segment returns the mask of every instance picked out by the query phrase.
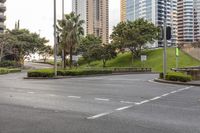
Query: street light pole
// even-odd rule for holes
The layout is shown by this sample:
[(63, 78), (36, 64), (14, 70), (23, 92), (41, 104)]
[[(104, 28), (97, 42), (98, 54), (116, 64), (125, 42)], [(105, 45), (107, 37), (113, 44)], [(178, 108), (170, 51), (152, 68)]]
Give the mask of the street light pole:
[(165, 12), (164, 16), (165, 14), (164, 19), (164, 44), (163, 59), (163, 68), (164, 80), (166, 78), (167, 70), (167, 40), (166, 35), (167, 35), (166, 31), (167, 25), (167, 0), (165, 0)]
[[(65, 65), (64, 62), (65, 64), (64, 58), (65, 60), (64, 55), (65, 57), (64, 50), (65, 49), (62, 49), (62, 67), (63, 69)], [(62, 20), (64, 20), (64, 8), (65, 6), (64, 7), (64, 3), (65, 5), (64, 0), (62, 0)]]
[(56, 13), (56, 0), (54, 0), (54, 75), (56, 78), (57, 74), (57, 39), (56, 26), (56, 20), (57, 22)]

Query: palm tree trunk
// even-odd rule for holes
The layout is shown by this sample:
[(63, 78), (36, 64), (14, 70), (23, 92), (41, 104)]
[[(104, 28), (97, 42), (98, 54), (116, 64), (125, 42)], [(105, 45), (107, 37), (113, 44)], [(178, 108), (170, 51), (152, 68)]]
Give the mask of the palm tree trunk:
[(0, 60), (1, 63), (3, 56), (3, 44), (1, 47)]
[(70, 63), (70, 68), (72, 68), (72, 58), (73, 54), (72, 56), (73, 52), (73, 49), (71, 45), (70, 47), (70, 60), (69, 65)]
[(64, 45), (64, 57), (63, 57), (64, 69), (66, 69), (66, 47)]

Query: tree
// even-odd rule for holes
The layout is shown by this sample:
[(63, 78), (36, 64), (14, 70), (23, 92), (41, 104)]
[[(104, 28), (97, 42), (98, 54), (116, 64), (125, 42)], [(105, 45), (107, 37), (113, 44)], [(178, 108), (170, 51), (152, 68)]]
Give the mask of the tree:
[(49, 41), (44, 38), (40, 38), (40, 36), (39, 35), (35, 33), (31, 33), (26, 29), (17, 29), (9, 31), (8, 31), (10, 35), (11, 36), (15, 38), (16, 39), (13, 45), (14, 52), (15, 52), (19, 59), (19, 61), (23, 66), (25, 58), (27, 57), (31, 54), (33, 54), (37, 52), (40, 48), (44, 46), (44, 44), (48, 42)]
[[(84, 22), (83, 20), (80, 20), (80, 15), (75, 15), (75, 13), (73, 12), (64, 16), (66, 17), (62, 20), (58, 20), (58, 30), (60, 37), (62, 46), (65, 52), (64, 53), (64, 57), (66, 57), (66, 53), (68, 52), (70, 56), (70, 62), (69, 60), (70, 68), (72, 67), (72, 56), (74, 51), (76, 47), (79, 44), (80, 38), (83, 34), (84, 36), (84, 28), (83, 30), (82, 26)], [(66, 68), (66, 61), (64, 64), (64, 68)]]
[(44, 46), (40, 48), (38, 54), (39, 52), (39, 56), (40, 54), (43, 58), (44, 62), (46, 62), (47, 58), (51, 56), (52, 54), (53, 56), (53, 50), (51, 46), (48, 46), (44, 45)]
[(86, 37), (81, 38), (80, 45), (78, 47), (77, 52), (81, 54), (82, 54), (83, 57), (88, 64), (90, 64), (90, 62), (94, 60), (94, 59), (91, 54), (94, 48), (99, 46), (103, 43), (102, 42), (100, 37), (97, 37), (92, 34), (91, 35), (87, 35)]
[(197, 41), (192, 43), (192, 47), (196, 48), (200, 48), (200, 40)]
[(103, 67), (106, 67), (106, 63), (107, 61), (112, 59), (116, 57), (117, 56), (116, 47), (114, 45), (110, 44), (104, 44), (102, 47), (101, 54), (101, 58), (103, 62)]
[(2, 59), (4, 56), (14, 54), (12, 47), (13, 49), (13, 45), (16, 40), (17, 39), (12, 36), (6, 31), (5, 33), (1, 33), (0, 36), (0, 50), (1, 48), (0, 53), (0, 61), (1, 63)]
[(126, 32), (123, 32), (127, 29), (126, 28), (127, 23), (125, 22), (121, 22), (118, 24), (113, 29), (113, 31), (111, 35), (112, 43), (113, 43), (117, 46), (120, 51), (123, 51), (124, 46), (125, 48), (126, 37), (124, 33)]
[(87, 59), (89, 59), (89, 61), (98, 60), (102, 60), (103, 64), (103, 67), (106, 67), (106, 62), (111, 59), (115, 58), (117, 56), (116, 47), (114, 45), (110, 44), (104, 44), (102, 45), (94, 45), (90, 46), (86, 53), (84, 53), (83, 57)]
[(123, 22), (119, 23), (115, 28), (114, 26), (114, 30), (111, 36), (113, 43), (118, 44), (118, 47), (123, 48), (127, 48), (131, 51), (132, 55), (132, 63), (133, 61), (134, 56), (138, 58), (140, 55), (143, 47), (148, 43), (153, 43), (159, 36), (159, 28), (158, 28), (152, 23), (142, 18), (135, 21), (131, 21)]

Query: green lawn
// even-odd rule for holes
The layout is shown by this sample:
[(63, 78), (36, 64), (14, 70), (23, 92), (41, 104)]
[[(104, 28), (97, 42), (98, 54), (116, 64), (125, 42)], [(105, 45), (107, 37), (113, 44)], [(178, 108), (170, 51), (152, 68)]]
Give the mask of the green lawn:
[[(133, 65), (131, 62), (131, 54), (129, 53), (120, 54), (117, 56), (118, 57), (107, 62), (106, 66), (109, 67), (148, 67), (152, 68), (154, 72), (160, 72), (162, 71), (163, 63), (163, 49), (158, 49), (156, 50), (150, 50), (146, 52), (147, 57), (148, 55), (148, 60), (145, 62), (143, 63), (139, 60), (141, 59), (135, 59)], [(197, 60), (193, 58), (185, 53), (181, 51), (180, 52), (179, 63), (179, 67), (198, 66), (200, 66), (200, 61)], [(172, 69), (170, 68), (175, 68), (176, 66), (175, 48), (168, 48), (167, 51), (167, 58), (168, 70)], [(90, 64), (93, 67), (102, 67), (102, 62), (100, 61), (95, 61)], [(88, 65), (86, 65), (81, 66), (84, 67)]]

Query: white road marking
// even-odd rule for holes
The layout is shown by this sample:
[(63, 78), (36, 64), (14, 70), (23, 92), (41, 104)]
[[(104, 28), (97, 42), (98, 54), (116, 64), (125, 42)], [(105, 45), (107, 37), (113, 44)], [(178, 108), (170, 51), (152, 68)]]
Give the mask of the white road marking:
[(142, 101), (134, 104), (138, 105), (142, 105), (142, 104), (150, 102), (150, 100), (146, 100)]
[(49, 94), (49, 96), (53, 97), (57, 96), (54, 94)]
[(154, 101), (160, 99), (162, 97), (159, 97), (161, 96), (150, 99), (150, 101)]
[(117, 111), (120, 111), (128, 109), (134, 107), (134, 106), (135, 105), (139, 105), (138, 106), (143, 104), (146, 103), (160, 99), (169, 95), (172, 94), (186, 90), (187, 90), (193, 87), (194, 86), (189, 86), (191, 87), (187, 87), (179, 89), (175, 91), (173, 91), (169, 93), (164, 94), (160, 96), (155, 97), (151, 99), (142, 101), (141, 102), (137, 102), (132, 105), (119, 108), (116, 109), (112, 112), (107, 112), (103, 113), (93, 116), (86, 118), (90, 120), (91, 120), (99, 118), (113, 113)]
[(116, 109), (116, 111), (120, 111), (125, 110), (134, 106), (132, 105), (128, 106), (127, 106), (120, 108)]
[(174, 91), (170, 92), (170, 94), (178, 93), (176, 92), (178, 91)]
[(78, 96), (68, 96), (68, 98), (80, 99), (82, 97)]
[(87, 119), (92, 120), (105, 116), (111, 114), (113, 112), (105, 112), (107, 113), (103, 113), (93, 116), (87, 118)]
[(35, 92), (28, 92), (28, 94), (35, 94)]
[(163, 94), (162, 97), (165, 97), (169, 95), (169, 93), (165, 93), (167, 94)]
[(95, 98), (95, 100), (100, 101), (110, 101), (110, 99), (99, 98)]

